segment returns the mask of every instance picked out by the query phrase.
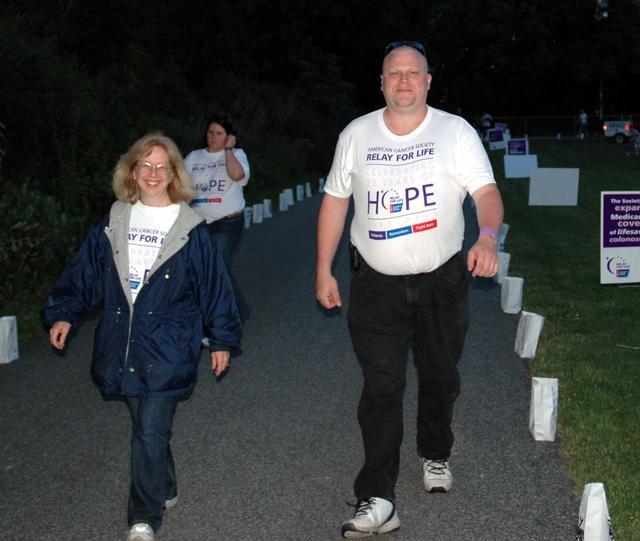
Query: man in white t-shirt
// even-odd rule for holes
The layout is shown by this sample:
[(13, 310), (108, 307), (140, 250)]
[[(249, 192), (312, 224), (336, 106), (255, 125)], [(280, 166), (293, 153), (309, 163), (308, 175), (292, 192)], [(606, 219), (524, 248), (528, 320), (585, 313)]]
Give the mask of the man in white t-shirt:
[[(398, 476), (407, 352), (413, 349), (419, 379), (417, 448), (423, 460), (423, 483), (427, 492), (447, 492), (453, 484), (448, 461), (453, 441), (451, 426), (453, 408), (460, 384), (456, 366), (462, 351), (468, 311), (468, 271), (474, 276), (491, 277), (498, 271), (496, 235), (503, 217), (503, 206), (486, 152), (474, 129), (464, 119), (427, 106), (426, 100), (431, 81), (424, 47), (416, 41), (397, 41), (386, 47), (380, 83), (387, 107), (353, 120), (340, 135), (318, 219), (316, 297), (325, 308), (341, 307), (341, 297), (331, 267), (344, 227), (351, 196), (354, 201), (354, 216), (350, 229), (352, 274), (348, 318), (353, 344), (363, 371), (364, 383), (358, 411), (366, 458), (353, 486), (358, 502), (354, 516), (342, 524), (342, 536), (349, 538), (390, 532), (401, 526), (395, 508), (395, 485)], [(461, 255), (464, 227), (462, 205), (467, 192), (475, 201), (480, 234), (464, 261)]]

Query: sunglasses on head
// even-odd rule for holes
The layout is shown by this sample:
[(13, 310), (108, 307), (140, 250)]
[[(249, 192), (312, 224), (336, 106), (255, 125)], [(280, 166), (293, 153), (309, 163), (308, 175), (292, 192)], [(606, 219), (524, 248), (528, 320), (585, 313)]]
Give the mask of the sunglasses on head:
[(413, 48), (422, 54), (426, 59), (426, 52), (424, 46), (420, 43), (416, 41), (412, 40), (398, 40), (390, 43), (386, 46), (384, 54), (385, 57), (392, 51), (400, 47), (407, 46)]

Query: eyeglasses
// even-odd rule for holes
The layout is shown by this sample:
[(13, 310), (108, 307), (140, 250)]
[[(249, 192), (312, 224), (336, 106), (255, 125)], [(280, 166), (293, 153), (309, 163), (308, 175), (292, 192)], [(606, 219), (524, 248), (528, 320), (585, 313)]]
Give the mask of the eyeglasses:
[(413, 48), (422, 54), (426, 59), (426, 51), (423, 45), (417, 41), (411, 40), (397, 40), (399, 41), (394, 41), (388, 44), (385, 49), (384, 56), (385, 57), (392, 51), (400, 47), (407, 46)]
[(137, 162), (137, 167), (140, 173), (145, 176), (152, 176), (154, 172), (158, 177), (167, 178), (170, 176), (172, 168), (170, 164), (162, 162), (155, 164), (145, 161), (141, 162)]

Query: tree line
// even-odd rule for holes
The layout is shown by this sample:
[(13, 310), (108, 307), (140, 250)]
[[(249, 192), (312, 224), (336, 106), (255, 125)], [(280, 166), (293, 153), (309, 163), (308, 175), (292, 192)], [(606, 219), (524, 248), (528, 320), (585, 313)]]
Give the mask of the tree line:
[(600, 88), (604, 90), (605, 113), (629, 111), (636, 107), (640, 74), (640, 8), (636, 0), (611, 1), (607, 19), (597, 20), (595, 0), (432, 0), (374, 3), (363, 0), (225, 0), (146, 3), (134, 0), (115, 0), (99, 3), (76, 0), (33, 0), (26, 2), (5, 2), (0, 9), (0, 160), (0, 263), (7, 278), (0, 287), (0, 304), (49, 280), (68, 260), (89, 225), (110, 205), (110, 168), (134, 140), (150, 130), (160, 130), (175, 139), (185, 153), (201, 145), (204, 118), (215, 110), (228, 113), (238, 128), (239, 141), (250, 157), (254, 186), (268, 188), (327, 173), (338, 133), (353, 117), (383, 105), (378, 78), (385, 44), (396, 39), (417, 39), (425, 44), (434, 79), (430, 103), (472, 119), (486, 109), (496, 115), (575, 114), (581, 107), (591, 112), (599, 106)]

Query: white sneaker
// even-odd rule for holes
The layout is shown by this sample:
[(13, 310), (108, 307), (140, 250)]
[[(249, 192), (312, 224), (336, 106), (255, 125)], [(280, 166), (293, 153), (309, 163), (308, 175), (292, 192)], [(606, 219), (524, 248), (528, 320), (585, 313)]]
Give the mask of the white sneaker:
[(352, 519), (346, 521), (342, 524), (341, 533), (344, 538), (361, 538), (390, 532), (400, 528), (400, 522), (398, 518), (394, 504), (387, 500), (376, 497), (371, 498), (358, 502), (355, 513)]
[(166, 510), (170, 509), (177, 505), (179, 499), (178, 495), (177, 495), (173, 497), (173, 498), (165, 500), (165, 502), (164, 506)]
[(423, 464), (423, 475), (424, 487), (427, 492), (448, 492), (452, 487), (453, 477), (448, 465), (448, 460), (431, 460), (425, 458)]
[(152, 528), (149, 524), (145, 523), (137, 523), (130, 527), (130, 530), (126, 541), (155, 541), (155, 537), (154, 532)]

